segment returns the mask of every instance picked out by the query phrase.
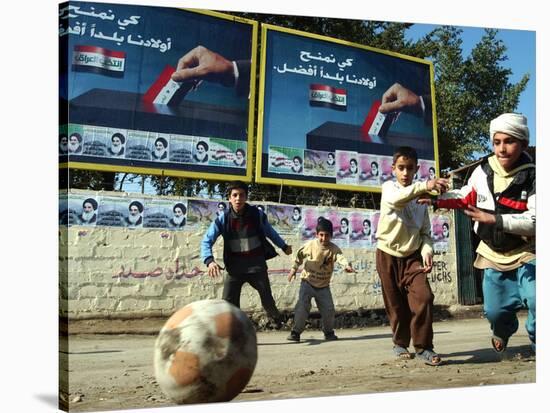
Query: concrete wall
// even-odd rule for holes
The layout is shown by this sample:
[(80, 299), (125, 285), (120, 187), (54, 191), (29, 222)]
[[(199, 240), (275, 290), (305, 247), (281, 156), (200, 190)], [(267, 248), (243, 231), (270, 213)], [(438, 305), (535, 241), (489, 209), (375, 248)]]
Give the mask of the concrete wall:
[[(223, 280), (209, 278), (199, 257), (199, 245), (204, 230), (186, 232), (152, 229), (137, 229), (106, 227), (87, 227), (75, 225), (70, 227), (60, 226), (59, 235), (60, 285), (60, 314), (72, 319), (162, 316), (170, 314), (176, 309), (193, 301), (211, 298), (222, 298)], [(347, 274), (340, 269), (335, 272), (331, 288), (337, 311), (383, 308), (381, 289), (375, 266), (375, 251), (362, 249), (344, 249), (345, 254), (357, 270), (357, 274)], [(447, 252), (436, 254), (434, 268), (429, 277), (437, 305), (448, 305), (457, 304), (456, 243), (454, 237), (454, 222), (450, 213), (451, 235)], [(269, 273), (274, 297), (280, 309), (292, 311), (298, 294), (299, 280), (289, 283), (286, 277), (290, 268), (292, 257), (282, 254), (269, 262)], [(258, 295), (250, 286), (244, 285), (241, 298), (241, 308), (246, 311), (260, 311), (261, 307)], [(301, 243), (297, 235), (283, 237), (296, 250)], [(214, 248), (216, 259), (221, 261), (223, 242), (221, 237)]]

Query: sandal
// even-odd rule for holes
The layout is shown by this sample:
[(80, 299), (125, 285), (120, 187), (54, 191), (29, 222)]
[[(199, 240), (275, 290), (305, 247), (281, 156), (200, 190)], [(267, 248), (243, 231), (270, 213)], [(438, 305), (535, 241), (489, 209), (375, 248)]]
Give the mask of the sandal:
[(399, 359), (405, 360), (412, 359), (412, 354), (407, 350), (408, 349), (398, 345), (394, 345), (393, 350), (394, 355)]
[(491, 339), (491, 343), (493, 348), (495, 352), (499, 353), (503, 353), (506, 349), (508, 341), (508, 339), (505, 340), (493, 335)]
[(423, 351), (419, 352), (416, 353), (416, 356), (420, 358), (425, 364), (433, 366), (437, 366), (440, 365), (442, 361), (439, 355), (432, 350), (430, 349), (424, 349)]

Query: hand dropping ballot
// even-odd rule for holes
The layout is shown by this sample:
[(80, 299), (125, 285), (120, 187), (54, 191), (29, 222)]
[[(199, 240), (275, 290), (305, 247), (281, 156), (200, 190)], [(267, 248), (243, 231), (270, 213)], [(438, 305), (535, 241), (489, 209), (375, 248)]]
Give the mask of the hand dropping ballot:
[(373, 135), (383, 138), (387, 135), (390, 127), (395, 120), (397, 120), (398, 113), (393, 112), (393, 113), (384, 114), (378, 111), (378, 110), (381, 105), (381, 101), (377, 100), (374, 101), (364, 122), (362, 126), (362, 131), (364, 136)]
[(201, 82), (199, 81), (195, 81), (177, 82), (171, 79), (171, 76), (176, 70), (173, 66), (167, 65), (153, 84), (149, 88), (142, 98), (143, 102), (151, 104), (160, 104), (172, 106), (178, 106), (187, 94), (189, 92), (196, 89)]

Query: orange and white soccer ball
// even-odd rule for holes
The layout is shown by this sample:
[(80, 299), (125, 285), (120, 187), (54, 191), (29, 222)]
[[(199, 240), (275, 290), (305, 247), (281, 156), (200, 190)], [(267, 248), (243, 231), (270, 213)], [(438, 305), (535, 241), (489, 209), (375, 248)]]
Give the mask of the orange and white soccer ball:
[(248, 383), (254, 371), (257, 360), (257, 344), (256, 333), (253, 325), (244, 312), (226, 301), (217, 299), (196, 301), (181, 308), (170, 317), (162, 328), (156, 340), (154, 352), (154, 364), (156, 380), (164, 393), (177, 404), (203, 403), (229, 401), (236, 397)]

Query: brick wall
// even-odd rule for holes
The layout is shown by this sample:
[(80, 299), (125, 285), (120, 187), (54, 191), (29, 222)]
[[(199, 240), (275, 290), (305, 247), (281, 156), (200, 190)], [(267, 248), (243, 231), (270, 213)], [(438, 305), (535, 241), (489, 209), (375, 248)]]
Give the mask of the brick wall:
[[(223, 279), (211, 279), (204, 273), (206, 269), (199, 257), (199, 244), (205, 229), (184, 232), (154, 229), (137, 229), (106, 227), (87, 227), (76, 225), (68, 227), (62, 225), (59, 230), (60, 290), (60, 313), (72, 319), (105, 317), (118, 318), (170, 315), (175, 309), (193, 301), (212, 298), (222, 298)], [(375, 268), (375, 251), (365, 249), (344, 249), (345, 254), (357, 270), (357, 274), (348, 274), (339, 269), (334, 275), (331, 288), (337, 312), (359, 309), (383, 309), (383, 304), (379, 281)], [(451, 233), (448, 251), (434, 256), (435, 266), (429, 278), (435, 295), (435, 304), (450, 305), (458, 303), (454, 223), (450, 213)], [(292, 311), (298, 294), (299, 281), (288, 282), (286, 277), (291, 265), (292, 257), (282, 254), (269, 262), (269, 273), (274, 297), (280, 310)], [(241, 298), (241, 308), (247, 311), (262, 310), (258, 294), (250, 286), (244, 285)], [(301, 243), (297, 234), (283, 237), (296, 250)], [(219, 238), (214, 251), (217, 260), (221, 261), (223, 240)]]

